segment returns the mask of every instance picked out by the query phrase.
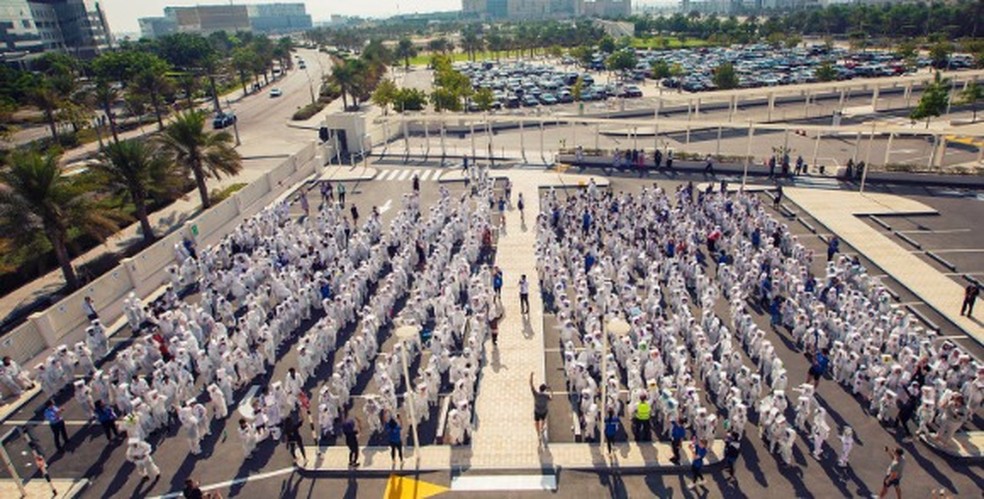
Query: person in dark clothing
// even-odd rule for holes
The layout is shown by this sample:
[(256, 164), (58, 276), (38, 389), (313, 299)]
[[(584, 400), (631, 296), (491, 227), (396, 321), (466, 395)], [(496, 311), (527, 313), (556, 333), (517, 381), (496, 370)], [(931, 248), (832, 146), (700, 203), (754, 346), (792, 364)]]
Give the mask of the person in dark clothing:
[(821, 377), (826, 373), (829, 363), (829, 350), (825, 348), (816, 353), (811, 362), (811, 366), (808, 372), (808, 382), (812, 377), (814, 386), (817, 386)]
[(390, 448), (391, 458), (395, 464), (396, 456), (399, 453), (400, 463), (404, 461), (403, 453), (402, 428), (402, 419), (398, 413), (395, 418), (390, 417), (386, 424), (386, 430), (388, 439), (388, 443)]
[(360, 421), (356, 418), (352, 417), (346, 413), (342, 426), (342, 431), (345, 437), (345, 441), (349, 451), (349, 465), (355, 467), (359, 465), (358, 460), (359, 449), (358, 436), (361, 425)]
[(783, 192), (782, 185), (777, 183), (773, 206), (777, 211), (780, 207), (780, 205), (783, 196)]
[(549, 409), (549, 403), (552, 397), (546, 384), (541, 384), (538, 391), (534, 388), (533, 379), (533, 374), (531, 371), (529, 379), (529, 386), (534, 398), (534, 419), (538, 440), (540, 446), (544, 445), (546, 440), (545, 429), (545, 425)]
[(614, 439), (617, 437), (620, 423), (620, 420), (613, 409), (609, 407), (605, 421), (605, 437), (608, 455), (612, 456), (614, 452), (613, 443)]
[(839, 252), (839, 243), (840, 245), (839, 238), (835, 235), (831, 237), (831, 238), (828, 244), (827, 253), (827, 260), (828, 262), (832, 260), (834, 255)]
[(62, 417), (62, 409), (55, 405), (54, 400), (48, 400), (43, 414), (45, 419), (49, 424), (57, 451), (61, 452), (68, 443), (69, 439), (67, 432), (65, 423)]
[(971, 317), (975, 302), (981, 290), (977, 284), (971, 283), (966, 288), (960, 315), (966, 315), (967, 317)]
[(691, 469), (693, 481), (688, 487), (688, 488), (692, 489), (698, 486), (704, 486), (705, 481), (703, 475), (702, 470), (707, 452), (707, 440), (702, 439), (693, 444), (693, 459), (691, 463)]
[(725, 460), (725, 468), (729, 474), (729, 478), (734, 478), (735, 464), (739, 457), (740, 457), (741, 439), (738, 433), (732, 432), (726, 438), (724, 454)]
[(680, 461), (680, 452), (682, 445), (682, 443), (686, 435), (686, 429), (681, 425), (679, 420), (673, 420), (670, 433), (671, 441), (671, 447), (673, 452), (673, 456), (670, 461), (678, 465)]
[(918, 385), (912, 384), (910, 386), (908, 395), (904, 402), (900, 400), (898, 414), (895, 423), (898, 435), (902, 435), (906, 439), (911, 438), (911, 433), (908, 427), (908, 423), (912, 418), (920, 402), (919, 396), (920, 392)]
[(359, 217), (359, 213), (357, 207), (353, 204), (350, 209), (352, 218), (353, 220), (353, 225), (357, 225)]
[(662, 152), (657, 149), (654, 154), (654, 168), (658, 169), (661, 167), (662, 159)]
[(284, 420), (282, 432), (284, 440), (291, 454), (295, 461), (297, 460), (297, 452), (298, 448), (305, 462), (307, 461), (306, 453), (304, 448), (303, 441), (300, 431), (301, 422), (292, 417), (289, 417)]
[(106, 435), (107, 439), (111, 441), (115, 438), (119, 438), (120, 434), (116, 426), (117, 416), (111, 407), (105, 405), (102, 400), (97, 400), (95, 403), (95, 407), (94, 411), (96, 418), (102, 426)]
[(218, 492), (214, 491), (204, 492), (201, 490), (200, 485), (196, 480), (190, 478), (185, 481), (185, 486), (182, 492), (182, 496), (186, 499), (222, 499), (222, 495)]
[(420, 188), (420, 181), (418, 175), (414, 174), (413, 178), (412, 179), (412, 188), (414, 192), (419, 192)]
[(713, 165), (713, 161), (712, 156), (708, 154), (705, 159), (704, 175), (705, 174), (709, 174), (713, 176), (714, 174)]

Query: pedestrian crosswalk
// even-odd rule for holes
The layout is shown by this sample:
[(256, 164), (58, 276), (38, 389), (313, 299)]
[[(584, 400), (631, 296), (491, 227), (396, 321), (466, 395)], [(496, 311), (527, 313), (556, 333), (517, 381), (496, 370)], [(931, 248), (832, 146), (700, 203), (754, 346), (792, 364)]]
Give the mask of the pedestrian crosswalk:
[(382, 181), (403, 181), (407, 182), (411, 181), (416, 174), (420, 181), (437, 181), (441, 175), (445, 170), (441, 169), (401, 168), (380, 168), (379, 172), (373, 180)]

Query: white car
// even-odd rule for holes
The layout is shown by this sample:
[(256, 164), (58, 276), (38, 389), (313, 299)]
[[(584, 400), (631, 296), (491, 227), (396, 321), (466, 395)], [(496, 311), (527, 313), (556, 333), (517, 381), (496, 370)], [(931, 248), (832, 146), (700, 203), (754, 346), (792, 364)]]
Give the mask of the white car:
[(270, 97), (273, 98), (281, 97), (283, 94), (281, 89), (279, 88), (272, 88), (270, 92)]

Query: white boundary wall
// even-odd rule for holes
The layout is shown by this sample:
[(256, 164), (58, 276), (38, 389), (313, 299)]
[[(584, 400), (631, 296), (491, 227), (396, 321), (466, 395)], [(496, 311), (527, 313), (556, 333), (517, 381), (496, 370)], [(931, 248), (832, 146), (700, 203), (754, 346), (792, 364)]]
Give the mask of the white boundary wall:
[(27, 321), (0, 339), (0, 356), (9, 356), (29, 369), (33, 367), (32, 359), (60, 344), (72, 344), (83, 339), (88, 320), (82, 311), (82, 302), (85, 296), (91, 296), (103, 322), (111, 333), (115, 333), (114, 325), (123, 319), (122, 299), (132, 291), (143, 298), (150, 295), (168, 282), (165, 269), (175, 261), (174, 247), (185, 237), (193, 239), (200, 250), (216, 243), (244, 219), (256, 213), (301, 181), (315, 173), (315, 144), (311, 143), (265, 174), (224, 201), (186, 222), (183, 227), (170, 233), (133, 257), (122, 259), (119, 265), (44, 311), (32, 314)]

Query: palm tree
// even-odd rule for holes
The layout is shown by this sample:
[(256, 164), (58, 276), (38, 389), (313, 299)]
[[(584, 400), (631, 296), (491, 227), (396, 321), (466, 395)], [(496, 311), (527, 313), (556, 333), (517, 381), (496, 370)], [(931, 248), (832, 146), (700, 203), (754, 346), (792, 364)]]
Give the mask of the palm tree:
[(461, 41), (461, 47), (464, 52), (468, 54), (470, 60), (474, 61), (476, 58), (476, 53), (482, 49), (484, 44), (482, 39), (478, 35), (476, 31), (472, 28), (469, 28), (464, 31)]
[(174, 165), (165, 155), (161, 155), (152, 143), (132, 139), (108, 144), (102, 151), (100, 161), (92, 167), (99, 178), (113, 193), (128, 197), (133, 204), (135, 214), (140, 224), (144, 241), (149, 243), (155, 240), (156, 236), (148, 218), (147, 202), (157, 193), (178, 194), (182, 183), (181, 176), (176, 174)]
[(33, 239), (40, 231), (51, 244), (66, 282), (70, 289), (78, 289), (79, 283), (68, 252), (69, 230), (75, 230), (100, 238), (110, 235), (118, 228), (112, 213), (95, 202), (94, 194), (62, 174), (57, 156), (50, 153), (43, 155), (36, 151), (13, 151), (7, 159), (8, 166), (0, 170), (0, 225), (7, 233), (23, 240)]
[(170, 125), (164, 130), (159, 139), (161, 148), (175, 164), (182, 166), (193, 174), (201, 199), (203, 209), (211, 207), (206, 181), (208, 177), (220, 178), (221, 174), (232, 175), (238, 174), (242, 168), (242, 159), (232, 146), (233, 138), (227, 131), (209, 133), (205, 129), (205, 113), (195, 110), (178, 114)]
[(145, 54), (139, 62), (140, 71), (135, 76), (135, 87), (130, 89), (148, 96), (157, 120), (159, 130), (164, 130), (162, 102), (164, 95), (171, 93), (171, 82), (167, 76), (170, 66), (167, 62), (152, 54)]
[(349, 109), (347, 97), (351, 97), (353, 106), (358, 107), (357, 97), (364, 86), (363, 83), (367, 69), (366, 65), (363, 61), (356, 59), (335, 59), (330, 77), (331, 82), (338, 86), (343, 100), (343, 105), (345, 109)]
[(96, 79), (96, 84), (93, 93), (94, 98), (103, 111), (109, 124), (110, 129), (114, 142), (119, 142), (117, 127), (113, 107), (115, 103), (120, 97), (120, 93), (111, 81), (100, 77)]
[(395, 50), (395, 56), (400, 59), (403, 59), (405, 64), (405, 69), (409, 69), (409, 59), (417, 55), (417, 51), (412, 41), (408, 38), (401, 38)]
[(27, 96), (30, 104), (41, 110), (50, 129), (54, 143), (57, 144), (59, 140), (57, 126), (57, 112), (63, 102), (63, 97), (51, 82), (48, 77), (40, 76), (33, 87), (28, 90)]

